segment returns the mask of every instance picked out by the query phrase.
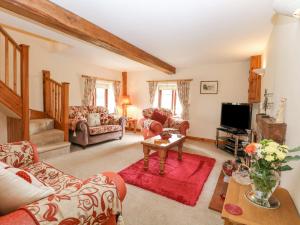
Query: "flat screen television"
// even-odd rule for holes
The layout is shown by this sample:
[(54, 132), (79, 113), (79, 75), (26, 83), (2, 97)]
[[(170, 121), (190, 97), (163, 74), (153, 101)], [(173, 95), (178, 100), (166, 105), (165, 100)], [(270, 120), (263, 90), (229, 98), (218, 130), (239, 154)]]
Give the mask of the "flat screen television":
[(221, 126), (227, 128), (237, 130), (242, 130), (251, 129), (251, 122), (252, 108), (250, 104), (244, 103), (235, 104), (233, 103), (222, 103), (221, 116)]

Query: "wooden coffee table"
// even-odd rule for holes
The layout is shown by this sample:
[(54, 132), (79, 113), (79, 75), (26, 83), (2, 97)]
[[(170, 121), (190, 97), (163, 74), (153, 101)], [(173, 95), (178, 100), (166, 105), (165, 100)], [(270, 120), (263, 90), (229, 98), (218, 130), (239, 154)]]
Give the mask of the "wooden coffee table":
[(178, 160), (182, 160), (182, 148), (186, 137), (182, 135), (172, 134), (172, 137), (165, 142), (163, 142), (163, 141), (159, 135), (145, 140), (140, 143), (143, 145), (144, 159), (144, 169), (147, 170), (149, 165), (149, 154), (151, 150), (157, 151), (159, 155), (160, 161), (160, 167), (159, 174), (162, 175), (164, 174), (165, 161), (167, 156), (168, 150), (176, 146), (178, 147)]

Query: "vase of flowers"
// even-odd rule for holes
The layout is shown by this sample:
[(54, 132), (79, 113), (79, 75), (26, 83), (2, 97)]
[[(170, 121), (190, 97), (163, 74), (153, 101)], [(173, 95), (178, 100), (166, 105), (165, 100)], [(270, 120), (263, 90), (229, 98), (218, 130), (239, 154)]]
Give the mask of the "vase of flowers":
[(263, 207), (270, 208), (270, 204), (269, 200), (273, 193), (279, 185), (280, 181), (280, 175), (281, 171), (291, 170), (292, 169), (289, 165), (285, 164), (293, 160), (299, 160), (300, 156), (288, 156), (288, 153), (291, 152), (299, 151), (300, 148), (296, 148), (291, 150), (290, 151), (286, 145), (281, 145), (271, 140), (263, 140), (258, 143), (254, 143), (250, 144), (245, 148), (245, 152), (251, 157), (250, 168), (249, 173), (251, 181), (251, 188), (252, 190), (250, 194), (251, 195), (250, 200), (256, 204)]

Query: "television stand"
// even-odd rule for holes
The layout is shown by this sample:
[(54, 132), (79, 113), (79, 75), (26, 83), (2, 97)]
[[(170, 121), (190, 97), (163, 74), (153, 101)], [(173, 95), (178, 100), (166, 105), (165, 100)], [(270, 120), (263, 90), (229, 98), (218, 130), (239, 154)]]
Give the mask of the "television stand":
[(230, 129), (222, 127), (220, 127), (216, 129), (216, 144), (217, 148), (221, 149), (234, 155), (235, 158), (240, 157), (244, 157), (245, 155), (244, 150), (244, 146), (252, 141), (252, 131), (248, 132), (240, 130)]

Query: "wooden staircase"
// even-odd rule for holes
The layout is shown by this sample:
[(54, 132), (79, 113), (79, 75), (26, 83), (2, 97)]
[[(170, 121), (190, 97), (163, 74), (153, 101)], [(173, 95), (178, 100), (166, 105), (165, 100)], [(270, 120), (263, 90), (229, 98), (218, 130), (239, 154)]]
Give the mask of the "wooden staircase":
[(21, 128), (21, 134), (22, 140), (29, 140), (29, 88), (28, 90), (29, 82), (29, 46), (25, 45), (18, 45), (8, 33), (0, 26), (0, 40), (4, 40), (4, 80), (0, 75), (0, 103), (5, 107), (13, 114), (22, 121)]
[[(24, 140), (40, 141), (39, 136), (44, 132), (52, 133), (54, 142), (44, 142), (46, 146), (42, 144), (41, 149), (45, 152), (59, 147), (65, 151), (69, 144), (68, 116), (69, 100), (69, 83), (60, 83), (52, 79), (49, 71), (43, 71), (43, 98), (44, 110), (41, 111), (29, 109), (29, 46), (23, 45), (18, 45), (10, 35), (0, 26), (0, 41), (4, 41), (4, 49), (0, 49), (0, 60), (4, 51), (4, 77), (1, 69), (0, 72), (0, 110), (5, 111), (7, 116), (8, 142)], [(48, 123), (52, 124), (46, 129), (42, 128)]]

